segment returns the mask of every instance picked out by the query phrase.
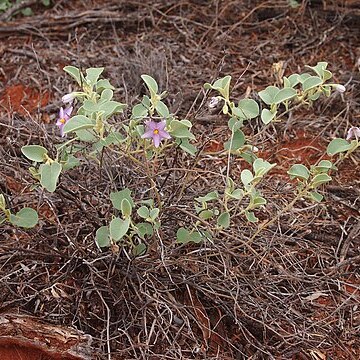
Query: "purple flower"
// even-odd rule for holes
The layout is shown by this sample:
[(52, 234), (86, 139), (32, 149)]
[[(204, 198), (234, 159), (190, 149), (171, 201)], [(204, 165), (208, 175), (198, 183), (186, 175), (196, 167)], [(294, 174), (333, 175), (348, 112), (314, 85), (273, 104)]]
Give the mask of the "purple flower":
[(63, 128), (70, 118), (73, 107), (69, 107), (64, 110), (63, 107), (61, 107), (59, 112), (59, 116), (57, 120), (56, 124), (59, 128), (61, 136), (64, 137), (65, 135), (63, 131)]
[(155, 147), (159, 147), (160, 143), (162, 139), (167, 139), (171, 138), (171, 137), (168, 132), (164, 130), (166, 125), (166, 121), (165, 120), (158, 122), (156, 122), (152, 120), (149, 120), (145, 122), (146, 129), (145, 133), (140, 137), (145, 138), (149, 138), (153, 139), (154, 145)]
[(355, 126), (351, 127), (348, 131), (347, 135), (346, 140), (350, 140), (352, 138), (356, 138), (357, 140), (360, 139), (360, 128), (358, 127), (353, 127)]

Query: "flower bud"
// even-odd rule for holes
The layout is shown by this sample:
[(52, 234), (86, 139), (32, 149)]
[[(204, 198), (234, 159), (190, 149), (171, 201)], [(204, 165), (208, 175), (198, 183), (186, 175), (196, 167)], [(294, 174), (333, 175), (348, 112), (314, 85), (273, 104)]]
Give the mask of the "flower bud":
[(219, 103), (219, 99), (216, 97), (212, 97), (210, 100), (209, 105), (208, 103), (208, 107), (211, 109), (214, 109)]
[(338, 91), (340, 93), (344, 93), (346, 90), (345, 86), (340, 84), (337, 84), (335, 88), (337, 92)]
[(72, 103), (72, 102), (75, 98), (75, 93), (71, 93), (64, 95), (62, 98), (62, 102), (66, 104), (67, 103)]
[(360, 128), (358, 127), (353, 127), (355, 126), (351, 127), (348, 131), (347, 135), (346, 140), (350, 140), (351, 138), (360, 139)]

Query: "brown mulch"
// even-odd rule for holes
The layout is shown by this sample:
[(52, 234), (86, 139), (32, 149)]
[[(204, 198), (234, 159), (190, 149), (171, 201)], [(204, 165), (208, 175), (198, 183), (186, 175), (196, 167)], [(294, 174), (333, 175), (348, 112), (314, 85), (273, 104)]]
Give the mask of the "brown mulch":
[[(280, 164), (261, 188), (269, 204), (259, 215), (261, 221), (275, 217), (294, 196), (294, 186), (285, 176), (289, 165), (298, 162), (312, 164), (324, 156), (327, 142), (334, 137), (343, 137), (350, 126), (358, 126), (360, 119), (360, 85), (359, 1), (303, 1), (298, 8), (291, 8), (288, 1), (188, 1), (94, 1), (58, 1), (48, 9), (36, 4), (32, 17), (13, 16), (0, 24), (0, 191), (7, 197), (11, 209), (16, 211), (25, 206), (35, 207), (40, 215), (40, 224), (28, 232), (8, 225), (0, 226), (0, 312), (27, 313), (51, 324), (72, 327), (92, 336), (95, 359), (360, 359), (360, 282), (359, 278), (360, 222), (360, 174), (358, 153), (341, 163), (332, 183), (324, 188), (325, 199), (319, 206), (302, 200), (249, 243), (258, 226), (241, 219), (211, 242), (181, 246), (175, 243), (175, 229), (192, 221), (192, 198), (223, 186), (223, 172), (228, 159), (218, 151), (229, 136), (224, 115), (209, 113), (203, 84), (228, 74), (232, 76), (233, 97), (239, 99), (246, 93), (255, 98), (256, 92), (277, 81), (272, 65), (282, 61), (285, 75), (304, 70), (304, 65), (315, 65), (317, 61), (327, 61), (337, 83), (346, 84), (347, 92), (319, 100), (312, 108), (295, 111), (287, 118), (263, 131), (259, 120), (244, 128), (265, 159)], [(111, 219), (110, 192), (125, 187), (132, 188), (135, 198), (141, 198), (149, 185), (140, 168), (108, 153), (101, 177), (98, 166), (90, 162), (63, 175), (58, 190), (52, 195), (38, 188), (31, 190), (34, 181), (28, 171), (30, 164), (21, 154), (20, 147), (26, 144), (41, 144), (50, 149), (61, 142), (54, 124), (62, 96), (75, 86), (62, 70), (66, 64), (80, 67), (105, 66), (105, 74), (117, 89), (116, 99), (133, 105), (145, 91), (139, 75), (146, 73), (153, 76), (169, 94), (167, 101), (171, 111), (192, 121), (199, 146), (206, 144), (207, 155), (195, 160), (179, 153), (167, 155), (166, 162), (159, 164), (164, 170), (155, 179), (164, 199), (161, 232), (148, 241), (148, 254), (134, 258), (125, 251), (99, 251), (94, 242), (95, 231)], [(232, 159), (232, 177), (237, 177), (244, 162)]]

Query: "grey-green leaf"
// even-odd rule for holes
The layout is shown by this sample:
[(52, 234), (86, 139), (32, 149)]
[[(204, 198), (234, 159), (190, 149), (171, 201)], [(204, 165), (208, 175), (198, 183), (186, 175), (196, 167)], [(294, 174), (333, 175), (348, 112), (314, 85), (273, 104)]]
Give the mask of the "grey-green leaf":
[(123, 220), (117, 217), (110, 222), (110, 235), (113, 240), (117, 242), (125, 236), (129, 228), (130, 224), (130, 218)]
[(54, 162), (50, 164), (41, 164), (39, 168), (39, 172), (41, 177), (40, 179), (40, 183), (44, 188), (50, 192), (54, 192), (56, 189), (57, 184), (59, 176), (61, 172), (62, 168), (61, 164), (57, 163), (58, 162)]
[(34, 209), (26, 207), (22, 209), (14, 215), (12, 213), (10, 216), (10, 221), (13, 225), (25, 228), (31, 228), (35, 226), (38, 222), (38, 215), (36, 211)]
[(228, 228), (230, 225), (230, 214), (228, 212), (224, 212), (220, 214), (217, 220), (217, 225), (223, 228)]
[(339, 153), (348, 151), (351, 147), (351, 144), (347, 141), (345, 139), (337, 138), (335, 139), (333, 139), (329, 144), (327, 148), (327, 154), (331, 156), (336, 154)]
[(45, 159), (44, 155), (48, 153), (47, 149), (41, 146), (37, 145), (26, 145), (28, 146), (24, 146), (21, 148), (21, 152), (30, 160), (38, 162), (43, 162)]
[(261, 113), (261, 119), (264, 124), (269, 124), (276, 116), (276, 112), (274, 112), (274, 113), (267, 109), (263, 109)]
[(107, 226), (101, 226), (96, 232), (96, 241), (99, 247), (108, 247), (110, 244), (110, 234), (109, 227)]
[(295, 164), (291, 166), (287, 173), (289, 174), (292, 179), (295, 178), (299, 178), (305, 180), (307, 180), (309, 177), (310, 173), (306, 166), (305, 166), (301, 164)]
[(134, 206), (134, 202), (131, 196), (131, 190), (127, 188), (124, 189), (120, 191), (110, 193), (110, 198), (113, 205), (115, 209), (121, 210), (121, 204), (123, 199), (127, 199), (133, 208)]
[(316, 87), (322, 84), (323, 82), (324, 81), (320, 78), (316, 76), (310, 76), (303, 82), (302, 86), (304, 91), (307, 91)]
[(158, 85), (156, 81), (151, 76), (144, 74), (145, 75), (141, 75), (142, 80), (144, 81), (150, 91), (154, 92), (156, 94), (158, 91)]
[(275, 104), (279, 104), (283, 102), (291, 99), (294, 98), (297, 94), (296, 90), (292, 88), (284, 88), (279, 91), (274, 98), (274, 102)]
[(90, 119), (83, 115), (77, 115), (73, 117), (64, 125), (64, 126), (63, 130), (64, 134), (75, 131), (80, 130), (94, 128), (95, 124), (94, 120)]
[(239, 101), (238, 107), (242, 113), (244, 118), (248, 119), (252, 119), (258, 116), (259, 114), (259, 106), (255, 100), (251, 99), (243, 99)]

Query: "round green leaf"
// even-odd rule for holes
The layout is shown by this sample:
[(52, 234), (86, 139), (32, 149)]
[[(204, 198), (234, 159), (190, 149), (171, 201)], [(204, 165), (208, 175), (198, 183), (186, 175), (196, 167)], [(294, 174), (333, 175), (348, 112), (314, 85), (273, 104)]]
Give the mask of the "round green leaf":
[(44, 160), (44, 155), (48, 153), (47, 149), (41, 146), (37, 145), (26, 145), (28, 146), (24, 146), (21, 148), (21, 152), (30, 160), (38, 162), (43, 162)]
[(252, 119), (258, 116), (259, 114), (259, 106), (255, 100), (251, 99), (243, 99), (239, 101), (238, 107), (243, 115), (244, 118), (248, 119)]
[(316, 87), (322, 84), (323, 82), (324, 81), (320, 78), (316, 76), (310, 76), (303, 82), (302, 86), (304, 91), (307, 91)]
[(119, 241), (127, 232), (129, 228), (130, 224), (130, 218), (128, 218), (124, 220), (121, 219), (116, 217), (110, 223), (110, 234), (111, 238), (115, 241)]
[(223, 228), (228, 228), (230, 225), (230, 214), (227, 212), (225, 212), (220, 214), (217, 220), (217, 225)]
[(149, 211), (148, 207), (144, 206), (142, 206), (137, 210), (137, 214), (142, 218), (147, 219), (149, 216)]
[(345, 152), (350, 149), (351, 145), (351, 144), (344, 139), (338, 138), (334, 139), (329, 143), (329, 144), (327, 148), (327, 154), (331, 156), (336, 154), (338, 153)]
[(295, 164), (291, 166), (287, 173), (289, 174), (292, 179), (295, 178), (299, 178), (305, 180), (307, 180), (309, 177), (310, 173), (306, 166), (305, 166), (301, 164)]
[(62, 168), (61, 164), (57, 163), (58, 162), (54, 162), (50, 164), (41, 164), (39, 168), (40, 178), (40, 183), (44, 188), (50, 192), (54, 192), (56, 189), (57, 184), (59, 176), (61, 172)]
[(276, 112), (272, 113), (271, 111), (267, 109), (263, 109), (261, 113), (261, 119), (264, 124), (269, 124), (276, 116)]
[(25, 228), (31, 228), (35, 226), (38, 222), (38, 215), (36, 211), (34, 209), (26, 207), (17, 212), (16, 215), (11, 214), (10, 217), (10, 221), (13, 225)]
[(99, 247), (106, 247), (110, 245), (110, 238), (109, 227), (107, 226), (101, 226), (96, 232), (96, 241)]

